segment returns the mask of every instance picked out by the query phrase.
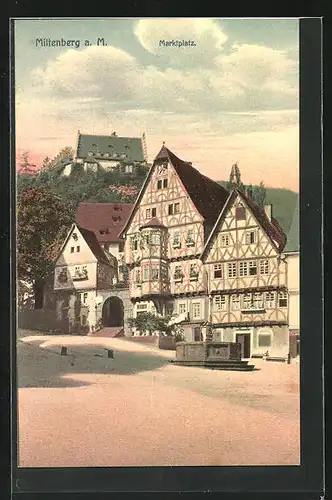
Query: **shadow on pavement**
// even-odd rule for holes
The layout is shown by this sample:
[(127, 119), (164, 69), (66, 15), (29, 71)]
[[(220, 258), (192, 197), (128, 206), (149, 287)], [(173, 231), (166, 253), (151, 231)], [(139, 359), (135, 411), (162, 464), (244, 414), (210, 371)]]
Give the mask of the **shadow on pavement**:
[(82, 381), (63, 377), (78, 374), (132, 375), (136, 373), (158, 369), (169, 364), (168, 358), (149, 355), (149, 354), (116, 350), (113, 358), (107, 358), (107, 349), (97, 344), (68, 346), (68, 352), (67, 356), (61, 356), (59, 347), (52, 346), (44, 348), (40, 347), (44, 340), (38, 339), (32, 339), (29, 343), (19, 342), (17, 348), (17, 384), (18, 388), (31, 387), (43, 387), (47, 388), (74, 387), (89, 385), (94, 382)]

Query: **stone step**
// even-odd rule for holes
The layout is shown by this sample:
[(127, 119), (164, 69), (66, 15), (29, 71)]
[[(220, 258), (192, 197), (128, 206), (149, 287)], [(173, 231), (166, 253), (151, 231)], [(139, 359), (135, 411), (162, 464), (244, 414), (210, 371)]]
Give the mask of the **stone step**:
[(123, 327), (104, 327), (104, 328), (98, 331), (93, 333), (93, 336), (96, 337), (111, 338), (120, 337), (124, 336), (124, 331)]
[(220, 370), (224, 370), (247, 371), (251, 371), (255, 369), (255, 365), (248, 364), (248, 361), (240, 360), (236, 361), (232, 360), (224, 360), (220, 362), (196, 361), (187, 361), (169, 360), (169, 362), (175, 364), (175, 365), (186, 366), (199, 367)]

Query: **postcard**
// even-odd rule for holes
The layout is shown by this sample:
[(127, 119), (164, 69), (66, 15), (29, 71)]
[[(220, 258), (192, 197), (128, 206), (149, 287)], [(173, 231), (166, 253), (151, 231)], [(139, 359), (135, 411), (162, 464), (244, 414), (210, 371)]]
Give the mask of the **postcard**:
[(300, 156), (299, 19), (182, 18), (48, 19), (15, 19), (14, 25), (16, 197), (17, 213), (17, 468), (300, 466), (300, 330)]

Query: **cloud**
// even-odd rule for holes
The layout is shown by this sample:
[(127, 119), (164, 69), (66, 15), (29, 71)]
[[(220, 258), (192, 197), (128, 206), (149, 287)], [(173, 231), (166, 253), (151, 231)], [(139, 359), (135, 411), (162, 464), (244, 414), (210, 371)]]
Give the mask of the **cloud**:
[[(213, 57), (221, 51), (228, 38), (217, 23), (211, 19), (143, 19), (136, 22), (134, 32), (138, 40), (147, 51), (166, 62), (174, 66), (187, 67), (195, 67), (196, 64), (204, 61), (205, 65), (209, 66), (212, 62)], [(174, 40), (181, 41), (192, 41), (196, 45), (176, 46), (170, 46), (160, 45), (159, 41), (170, 41)]]

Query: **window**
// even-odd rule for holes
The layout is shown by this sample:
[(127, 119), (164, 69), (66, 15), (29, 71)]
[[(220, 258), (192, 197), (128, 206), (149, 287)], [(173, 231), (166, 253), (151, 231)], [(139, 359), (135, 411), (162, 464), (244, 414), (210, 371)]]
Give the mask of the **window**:
[(168, 179), (163, 179), (163, 188), (167, 188), (168, 186)]
[(186, 313), (186, 303), (179, 303), (178, 309), (179, 313), (179, 315), (182, 314)]
[(271, 345), (271, 334), (267, 332), (265, 333), (259, 333), (258, 338), (258, 347), (270, 347)]
[(186, 239), (186, 245), (187, 247), (191, 247), (194, 246), (194, 231), (193, 229), (189, 229), (187, 232)]
[(160, 273), (159, 270), (159, 266), (157, 265), (152, 265), (151, 272), (151, 280), (154, 281), (159, 280)]
[(201, 315), (201, 303), (199, 302), (193, 302), (192, 306), (193, 308), (193, 319), (200, 319)]
[(226, 296), (224, 295), (218, 295), (214, 297), (214, 309), (217, 311), (226, 311)]
[(146, 209), (146, 219), (150, 219), (151, 217), (151, 209), (149, 208), (150, 209)]
[(266, 308), (274, 308), (275, 306), (275, 292), (266, 292), (265, 295), (265, 304)]
[(226, 247), (229, 246), (229, 235), (227, 234), (222, 234), (220, 240), (221, 238), (221, 245), (222, 247)]
[(87, 322), (87, 317), (84, 315), (82, 315), (81, 321), (83, 326), (85, 326)]
[(179, 248), (181, 247), (180, 232), (175, 232), (173, 236), (173, 248)]
[(148, 277), (149, 275), (148, 271), (148, 267), (144, 267), (143, 272), (143, 281), (148, 281)]
[(231, 295), (231, 309), (234, 310), (239, 310), (240, 308), (240, 295)]
[(71, 247), (71, 253), (74, 253), (74, 247)]
[(259, 264), (260, 274), (263, 275), (268, 275), (269, 273), (269, 260), (260, 260)]
[(198, 278), (199, 273), (196, 267), (196, 264), (190, 264), (190, 277), (189, 275), (191, 281), (197, 280)]
[(264, 294), (256, 292), (258, 293), (254, 293), (253, 302), (253, 307), (256, 309), (263, 309), (263, 295)]
[(255, 261), (249, 261), (249, 275), (257, 275), (257, 262)]
[(228, 276), (229, 278), (236, 277), (236, 263), (228, 263)]
[(80, 252), (80, 246), (77, 246), (76, 249), (77, 252)]
[(288, 303), (288, 297), (287, 292), (279, 292), (278, 303), (279, 307), (287, 307)]
[(239, 265), (239, 275), (240, 277), (247, 276), (248, 274), (248, 262), (240, 262)]
[(182, 282), (184, 275), (183, 275), (181, 266), (175, 266), (174, 276), (174, 280), (177, 282), (181, 281)]
[(133, 250), (137, 250), (138, 248), (138, 241), (137, 237), (133, 236), (135, 237), (131, 237), (131, 249)]
[(222, 264), (215, 264), (214, 267), (214, 277), (215, 279), (219, 279), (222, 278)]
[(243, 308), (244, 310), (251, 309), (252, 307), (252, 298), (251, 294), (245, 294), (243, 297)]
[(245, 220), (246, 218), (246, 214), (245, 207), (241, 204), (239, 204), (235, 211), (235, 216), (236, 220)]
[(155, 207), (151, 209), (151, 213), (152, 217), (156, 217), (156, 208)]
[(162, 180), (158, 180), (157, 183), (157, 187), (158, 191), (160, 189), (162, 189)]
[(168, 207), (168, 213), (169, 215), (178, 214), (180, 211), (180, 203), (176, 203), (174, 204), (170, 204)]
[[(112, 216), (112, 220), (115, 222), (119, 221), (121, 220), (121, 216)], [(109, 231), (107, 228), (107, 231), (106, 229), (108, 235)]]
[(75, 274), (79, 274), (80, 272), (80, 266), (75, 266)]
[(246, 231), (245, 238), (246, 244), (251, 244), (256, 242), (256, 232), (254, 231), (248, 231), (247, 233)]
[(159, 245), (160, 243), (160, 233), (154, 232), (153, 234), (152, 232), (151, 239), (151, 243), (154, 245)]
[(136, 284), (140, 284), (141, 282), (141, 272), (140, 270), (136, 270), (135, 277)]

